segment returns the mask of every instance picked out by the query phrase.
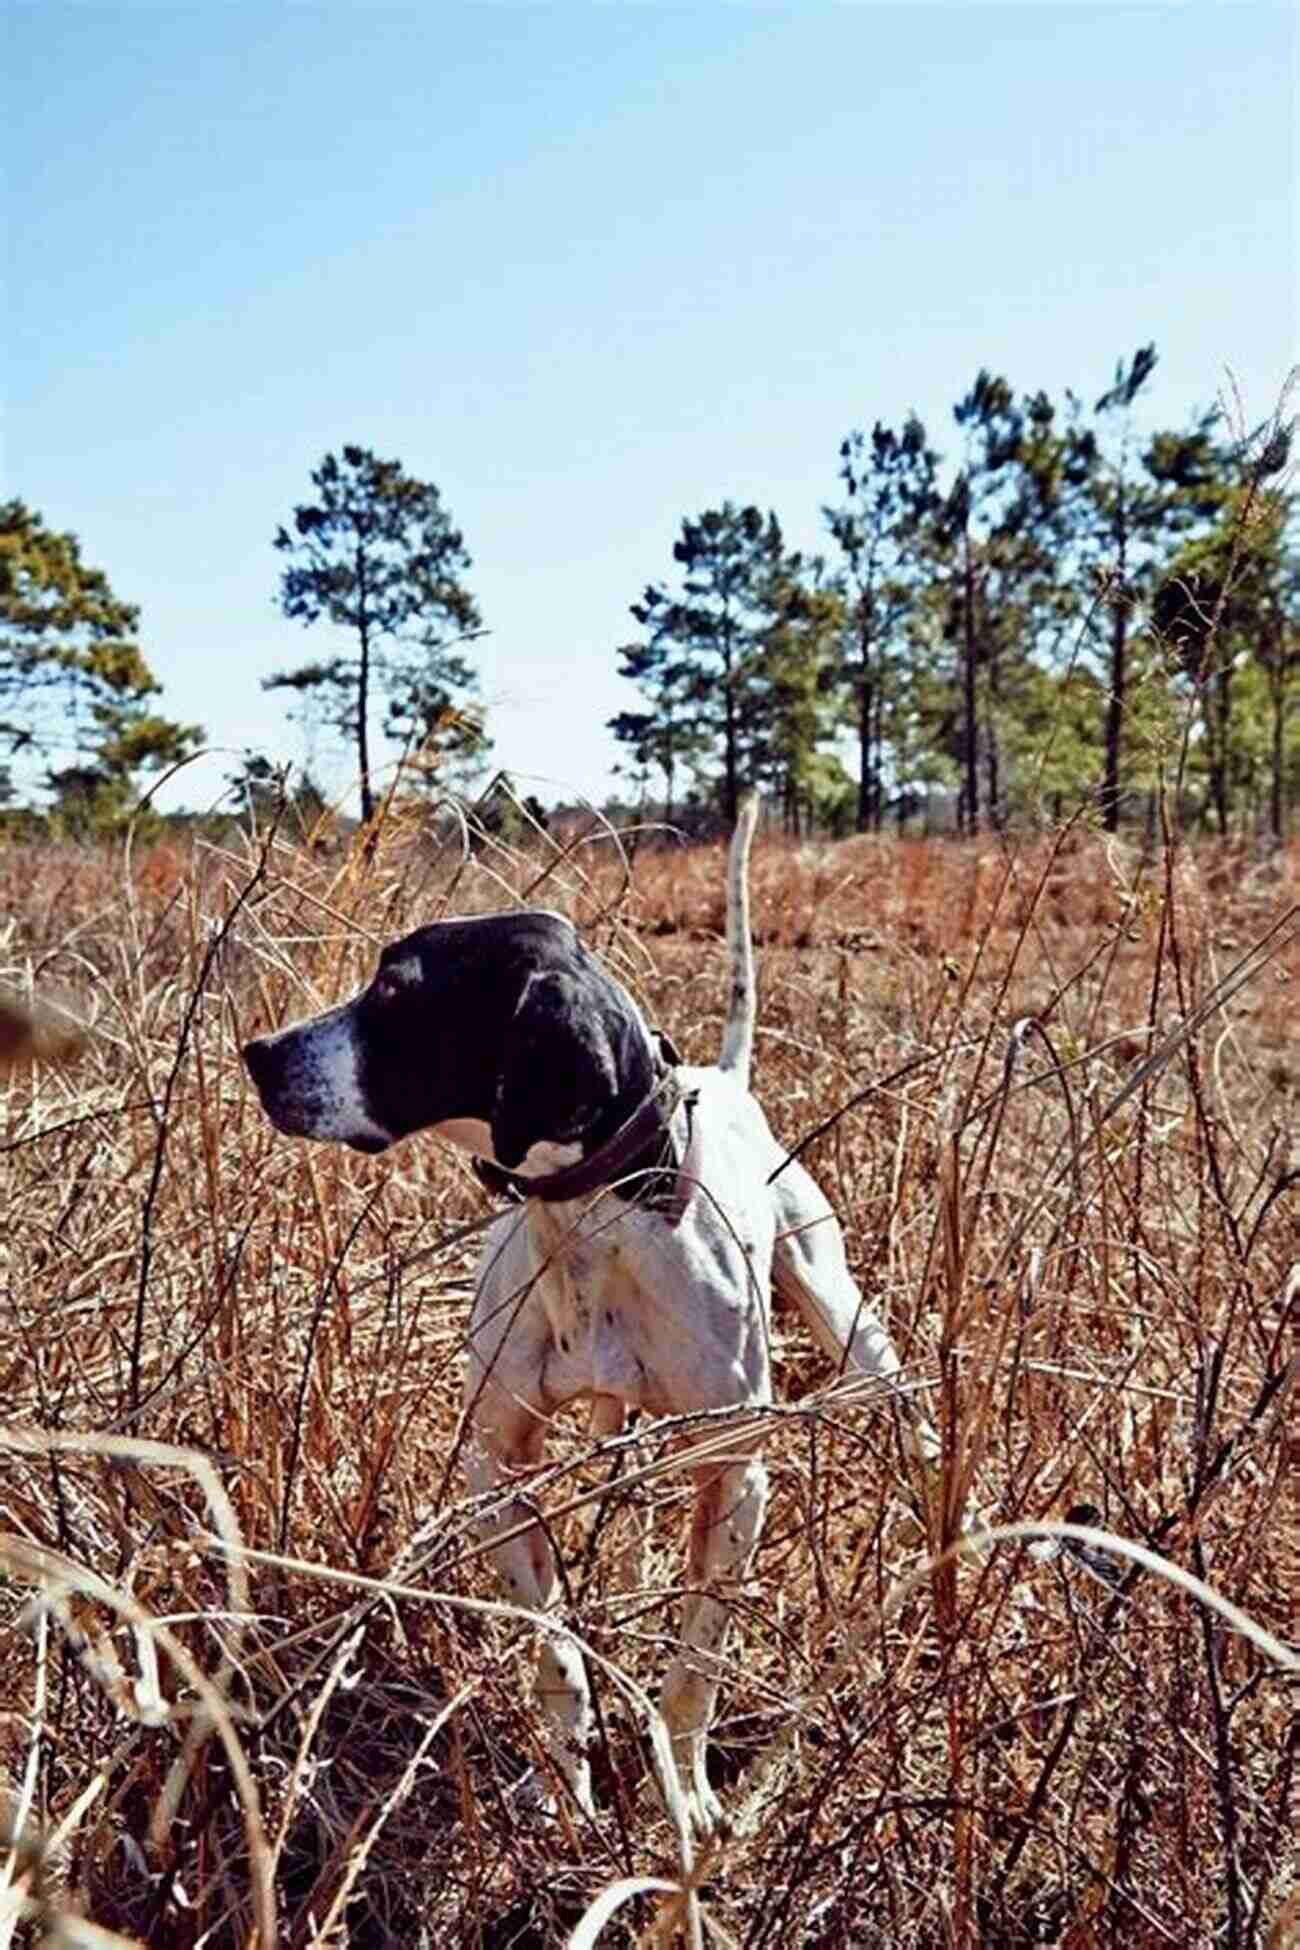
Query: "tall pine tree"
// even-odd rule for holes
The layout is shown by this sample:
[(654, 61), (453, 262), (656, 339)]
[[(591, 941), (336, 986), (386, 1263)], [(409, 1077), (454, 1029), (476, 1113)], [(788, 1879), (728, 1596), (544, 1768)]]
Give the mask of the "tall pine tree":
[(274, 547), (289, 558), (281, 579), (278, 603), (286, 616), (310, 626), (323, 621), (350, 637), (351, 648), (264, 679), (266, 689), (287, 689), (322, 700), (327, 718), (355, 749), (363, 821), (369, 821), (374, 808), (372, 744), (376, 708), (386, 702), (385, 734), (445, 757), (466, 754), (485, 745), (475, 671), (456, 648), (482, 627), (478, 607), (461, 579), (472, 563), (434, 485), (414, 478), (395, 460), (381, 460), (368, 449), (348, 444), (338, 456), (328, 453), (310, 477), (319, 498), (296, 508), (291, 528), (278, 528)]
[(160, 769), (185, 757), (202, 739), (201, 727), (175, 723), (150, 708), (160, 689), (138, 643), (139, 610), (115, 596), (103, 571), (84, 564), (76, 535), (49, 530), (41, 516), (17, 499), (0, 505), (0, 738), (20, 764), (33, 758), (46, 761), (39, 781), (53, 794), (56, 807), (82, 831), (112, 823), (134, 803), (136, 772)]
[(642, 638), (621, 648), (620, 674), (637, 684), (650, 701), (651, 713), (624, 713), (610, 722), (616, 737), (642, 753), (655, 753), (661, 763), (678, 746), (656, 742), (656, 729), (644, 722), (652, 713), (684, 738), (696, 762), (710, 752), (721, 765), (720, 802), (727, 823), (734, 823), (740, 796), (746, 717), (756, 706), (759, 657), (772, 619), (773, 592), (788, 557), (776, 515), (727, 501), (683, 522), (672, 554), (681, 574), (673, 581), (649, 585), (631, 613), (643, 630)]
[(939, 459), (928, 445), (922, 423), (913, 412), (897, 432), (877, 421), (869, 438), (856, 431), (849, 434), (840, 447), (840, 477), (846, 496), (840, 506), (823, 508), (824, 519), (843, 556), (848, 600), (839, 678), (850, 696), (858, 752), (857, 831), (879, 828), (883, 817), (886, 713), (898, 678), (897, 646), (917, 590), (925, 528), (937, 508), (936, 470)]
[(1072, 494), (1071, 539), (1082, 604), (1095, 589), (1104, 647), (1099, 658), (1106, 699), (1099, 797), (1105, 829), (1117, 831), (1123, 806), (1129, 738), (1151, 662), (1151, 646), (1142, 631), (1154, 579), (1180, 534), (1213, 515), (1223, 498), (1222, 457), (1213, 438), (1217, 414), (1200, 415), (1186, 430), (1167, 430), (1139, 444), (1135, 410), (1159, 360), (1153, 343), (1117, 363), (1112, 384), (1095, 402), (1091, 425), (1084, 422), (1077, 399), (1069, 398), (1074, 424), (1069, 435)]

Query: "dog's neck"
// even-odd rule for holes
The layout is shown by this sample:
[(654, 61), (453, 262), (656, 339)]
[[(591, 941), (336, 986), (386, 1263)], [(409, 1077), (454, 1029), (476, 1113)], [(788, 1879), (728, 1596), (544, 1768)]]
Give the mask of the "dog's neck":
[(562, 1139), (544, 1138), (532, 1142), (523, 1158), (510, 1169), (502, 1164), (491, 1147), (492, 1131), (482, 1124), (456, 1133), (444, 1127), (441, 1135), (468, 1138), (478, 1176), (493, 1195), (547, 1204), (589, 1199), (608, 1189), (633, 1202), (654, 1208), (676, 1224), (685, 1206), (685, 1190), (680, 1175), (683, 1145), (674, 1135), (674, 1117), (684, 1098), (672, 1075), (681, 1058), (666, 1037), (650, 1034), (637, 1014), (635, 1036), (619, 1044), (625, 1058), (577, 1132)]
[(611, 1086), (592, 1107), (592, 1113), (578, 1134), (579, 1155), (586, 1158), (603, 1146), (653, 1093), (662, 1080), (665, 1063), (650, 1033), (638, 1017), (635, 1029), (620, 1057), (617, 1076)]
[[(490, 1124), (485, 1118), (460, 1117), (433, 1124), (432, 1134), (477, 1159), (501, 1169), (493, 1148)], [(535, 1142), (514, 1170), (518, 1176), (533, 1177), (545, 1175), (579, 1161), (586, 1154), (579, 1141), (556, 1141), (543, 1139)]]
[(548, 1104), (545, 1091), (538, 1091), (537, 1132), (521, 1158), (507, 1166), (496, 1152), (489, 1116), (461, 1116), (433, 1125), (434, 1134), (517, 1180), (543, 1179), (580, 1163), (598, 1153), (655, 1092), (676, 1052), (665, 1055), (638, 1013), (628, 1012), (606, 1043), (611, 1061), (608, 1069), (592, 1075), (579, 1120), (571, 1119), (563, 1131), (546, 1131)]

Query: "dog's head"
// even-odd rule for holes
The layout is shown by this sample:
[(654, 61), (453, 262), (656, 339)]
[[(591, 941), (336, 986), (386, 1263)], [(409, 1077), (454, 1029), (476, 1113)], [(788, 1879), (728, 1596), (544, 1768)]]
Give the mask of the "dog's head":
[(286, 1134), (339, 1141), (372, 1153), (415, 1131), (432, 1129), (512, 1170), (521, 1166), (536, 1143), (551, 1146), (546, 1165), (562, 1162), (553, 1147), (570, 1146), (573, 1159), (592, 1149), (653, 1086), (656, 1060), (637, 1005), (585, 950), (570, 922), (547, 911), (528, 910), (434, 923), (384, 949), (373, 979), (353, 999), (323, 1014), (246, 1045), (243, 1056), (269, 1118)]

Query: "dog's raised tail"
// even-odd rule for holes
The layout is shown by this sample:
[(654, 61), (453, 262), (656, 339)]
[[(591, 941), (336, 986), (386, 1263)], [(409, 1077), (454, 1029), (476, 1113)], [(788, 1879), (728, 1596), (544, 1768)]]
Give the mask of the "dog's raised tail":
[(756, 995), (748, 894), (748, 860), (759, 809), (758, 794), (750, 792), (742, 799), (730, 847), (726, 892), (726, 926), (731, 984), (730, 998), (719, 1063), (721, 1070), (735, 1074), (740, 1083), (748, 1088), (756, 1010)]

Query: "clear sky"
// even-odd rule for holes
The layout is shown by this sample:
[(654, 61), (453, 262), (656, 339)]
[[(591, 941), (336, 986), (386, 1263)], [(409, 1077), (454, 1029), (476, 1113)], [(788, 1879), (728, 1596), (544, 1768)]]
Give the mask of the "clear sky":
[[(1121, 355), (1154, 338), (1161, 354), (1151, 412), (1169, 424), (1214, 401), (1230, 369), (1253, 417), (1264, 418), (1300, 348), (1297, 296), (1297, 11), (1251, 4), (728, 4), (298, 1), (8, 0), (3, 27), (6, 293), (3, 493), (27, 500), (142, 610), (142, 641), (172, 717), (201, 720), (215, 743), (302, 757), (301, 739), (260, 677), (326, 649), (325, 636), (278, 617), (273, 532), (310, 493), (309, 472), (327, 450), (355, 441), (437, 483), (475, 561), (468, 580), (493, 634), (477, 651), (497, 760), (546, 797), (604, 794), (616, 751), (604, 721), (636, 702), (615, 657), (644, 583), (668, 574), (679, 520), (727, 497), (775, 508), (794, 543), (816, 546), (844, 432), (919, 410), (940, 450), (953, 450), (951, 406), (985, 364), (1019, 389), (1097, 396)], [(233, 761), (224, 756), (191, 773), (180, 797), (207, 804)]]

